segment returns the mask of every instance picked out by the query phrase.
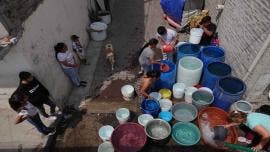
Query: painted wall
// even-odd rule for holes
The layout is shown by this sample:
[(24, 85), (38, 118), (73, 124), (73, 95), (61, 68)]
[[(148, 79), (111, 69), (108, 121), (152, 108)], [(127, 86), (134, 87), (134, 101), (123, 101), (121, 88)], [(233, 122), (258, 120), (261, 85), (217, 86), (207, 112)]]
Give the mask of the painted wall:
[(0, 87), (1, 94), (8, 94), (11, 92), (4, 92), (9, 89), (17, 87), (18, 81), (17, 75), (22, 70), (28, 70), (34, 73), (34, 74), (50, 91), (58, 105), (61, 105), (65, 100), (71, 89), (71, 84), (67, 77), (63, 73), (61, 68), (54, 56), (53, 46), (58, 42), (65, 42), (71, 48), (71, 44), (70, 35), (75, 34), (79, 35), (83, 46), (86, 46), (89, 40), (88, 35), (86, 31), (86, 27), (89, 23), (87, 5), (87, 0), (44, 0), (33, 14), (23, 23), (24, 31), (22, 37), (16, 45), (12, 47), (9, 53), (0, 63)]

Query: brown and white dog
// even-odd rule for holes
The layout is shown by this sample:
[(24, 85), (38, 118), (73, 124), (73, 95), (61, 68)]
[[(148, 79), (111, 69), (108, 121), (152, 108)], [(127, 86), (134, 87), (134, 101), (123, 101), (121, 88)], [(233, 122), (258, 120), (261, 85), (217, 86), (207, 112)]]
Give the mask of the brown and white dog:
[(111, 69), (114, 70), (115, 59), (114, 55), (114, 51), (113, 47), (111, 43), (110, 43), (106, 45), (105, 46), (106, 58), (109, 62), (111, 65)]

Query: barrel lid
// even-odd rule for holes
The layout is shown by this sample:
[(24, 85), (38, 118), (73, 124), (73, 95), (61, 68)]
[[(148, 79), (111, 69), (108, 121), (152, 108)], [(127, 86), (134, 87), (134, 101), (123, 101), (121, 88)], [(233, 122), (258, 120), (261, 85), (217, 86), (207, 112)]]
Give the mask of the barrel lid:
[(106, 30), (107, 29), (107, 25), (105, 23), (99, 22), (95, 22), (91, 24), (90, 27), (92, 30), (99, 31)]

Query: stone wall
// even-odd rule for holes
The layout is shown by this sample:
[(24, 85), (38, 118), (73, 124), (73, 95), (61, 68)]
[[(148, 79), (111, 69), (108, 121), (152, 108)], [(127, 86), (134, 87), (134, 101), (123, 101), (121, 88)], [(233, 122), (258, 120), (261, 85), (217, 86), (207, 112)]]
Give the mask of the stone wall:
[[(247, 89), (246, 96), (251, 102), (260, 101), (266, 101), (269, 89), (270, 77), (270, 65), (269, 54), (270, 50), (269, 43), (269, 38), (270, 32), (269, 28), (270, 24), (270, 0), (226, 0), (224, 9), (219, 20), (218, 27), (219, 37), (221, 42), (221, 46), (225, 48), (226, 52), (226, 59), (229, 64), (233, 67), (233, 74), (238, 77), (244, 80), (247, 85)], [(220, 0), (206, 0), (206, 6), (210, 7), (210, 11), (215, 12), (214, 8), (217, 3), (220, 3)], [(212, 15), (216, 15), (213, 12)], [(253, 65), (253, 69), (251, 65)]]
[(0, 91), (2, 95), (9, 96), (9, 93), (5, 92), (5, 90), (10, 90), (10, 88), (16, 88), (18, 84), (18, 73), (22, 70), (27, 70), (33, 72), (36, 77), (48, 88), (55, 99), (58, 105), (62, 105), (68, 95), (71, 88), (71, 84), (67, 77), (64, 74), (54, 55), (54, 51), (53, 46), (58, 42), (64, 42), (68, 45), (70, 50), (71, 44), (70, 35), (75, 34), (79, 35), (83, 46), (87, 47), (88, 39), (88, 35), (86, 31), (86, 28), (89, 23), (87, 5), (87, 0), (44, 0), (38, 7), (34, 13), (25, 20), (23, 26), (24, 30), (21, 38), (17, 44), (11, 48), (10, 52), (6, 55), (4, 59), (0, 61)]

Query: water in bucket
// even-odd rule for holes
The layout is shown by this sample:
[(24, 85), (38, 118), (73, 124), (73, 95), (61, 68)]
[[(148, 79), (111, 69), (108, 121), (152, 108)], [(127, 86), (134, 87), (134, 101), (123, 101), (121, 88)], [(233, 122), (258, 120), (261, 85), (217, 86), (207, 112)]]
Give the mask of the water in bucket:
[(193, 119), (194, 118), (193, 114), (190, 110), (186, 109), (179, 109), (175, 111), (174, 114), (175, 115), (177, 115), (178, 119), (180, 119), (184, 121), (189, 121)]

